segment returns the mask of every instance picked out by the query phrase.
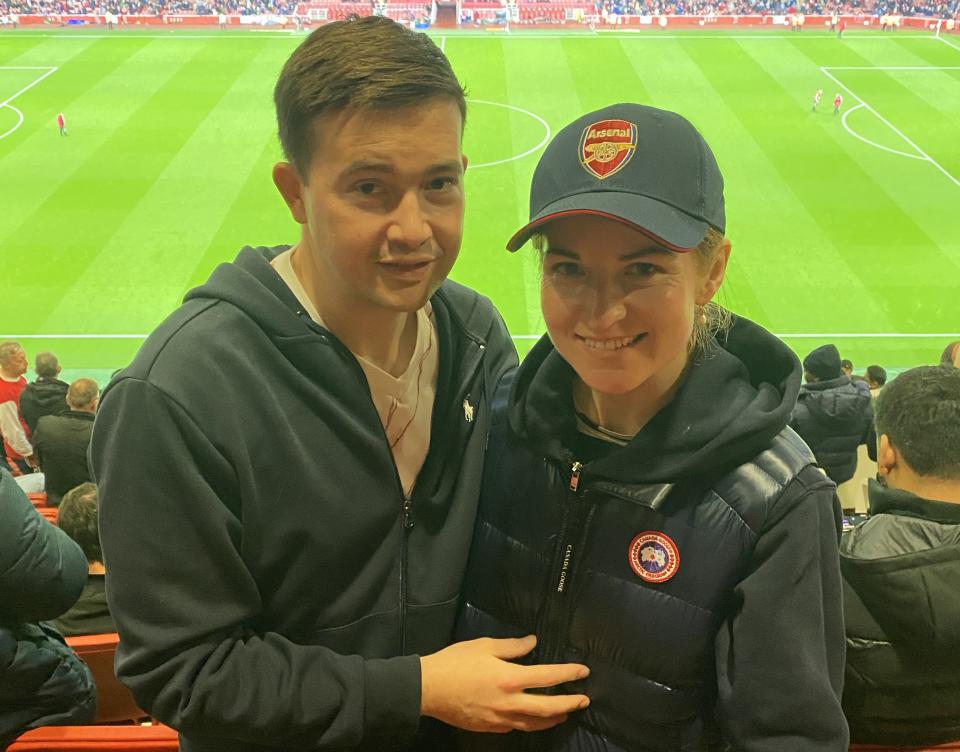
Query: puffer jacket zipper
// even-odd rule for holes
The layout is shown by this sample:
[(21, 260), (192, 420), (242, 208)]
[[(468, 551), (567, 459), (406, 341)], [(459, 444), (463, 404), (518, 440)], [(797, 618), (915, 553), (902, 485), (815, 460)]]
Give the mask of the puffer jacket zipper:
[(570, 475), (563, 504), (563, 511), (558, 542), (551, 567), (551, 579), (538, 631), (541, 637), (542, 643), (538, 652), (540, 663), (554, 663), (561, 659), (560, 653), (564, 640), (566, 617), (569, 613), (570, 589), (585, 540), (585, 523), (588, 511), (582, 497), (584, 492), (583, 463), (573, 460), (570, 467)]

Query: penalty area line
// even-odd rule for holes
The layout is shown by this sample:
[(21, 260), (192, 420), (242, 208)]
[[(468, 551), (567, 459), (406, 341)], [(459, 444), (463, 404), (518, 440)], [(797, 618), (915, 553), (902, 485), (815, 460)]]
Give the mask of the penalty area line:
[(831, 73), (829, 67), (821, 66), (820, 70), (840, 87), (861, 104), (909, 145), (924, 159), (929, 162), (957, 186), (960, 187), (960, 180), (954, 176), (922, 149), (898, 128), (885, 118), (879, 112)]

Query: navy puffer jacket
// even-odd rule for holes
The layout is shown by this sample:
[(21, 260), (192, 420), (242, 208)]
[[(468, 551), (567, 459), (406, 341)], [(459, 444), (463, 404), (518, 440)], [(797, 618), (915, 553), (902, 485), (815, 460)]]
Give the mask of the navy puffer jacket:
[(690, 369), (675, 398), (624, 447), (612, 447), (584, 463), (570, 397), (572, 370), (544, 338), (521, 364), (508, 404), (497, 407), (457, 638), (538, 636), (533, 663), (582, 662), (592, 669), (587, 680), (558, 688), (560, 692), (586, 692), (592, 705), (553, 730), (537, 734), (461, 735), (461, 749), (566, 752), (666, 752), (711, 750), (841, 752), (847, 749), (847, 730), (840, 706), (844, 645), (838, 553), (839, 511), (833, 483), (816, 468), (808, 448), (786, 425), (799, 385), (799, 362), (770, 334), (741, 318), (721, 348)]

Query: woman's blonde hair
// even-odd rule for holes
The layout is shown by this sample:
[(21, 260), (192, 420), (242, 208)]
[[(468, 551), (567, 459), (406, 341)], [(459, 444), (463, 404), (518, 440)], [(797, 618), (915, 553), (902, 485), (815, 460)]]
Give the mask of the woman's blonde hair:
[[(718, 335), (725, 335), (732, 325), (732, 314), (727, 310), (712, 300), (695, 311), (693, 331), (688, 345), (691, 357), (695, 360), (700, 359), (708, 354), (710, 346)], [(695, 249), (698, 266), (703, 273), (710, 269), (722, 247), (725, 240), (723, 234), (710, 226), (704, 238)]]
[[(732, 324), (732, 314), (727, 310), (712, 300), (703, 306), (698, 306), (695, 312), (693, 330), (687, 347), (692, 360), (698, 360), (706, 356), (715, 338), (726, 333)], [(709, 227), (702, 241), (694, 249), (699, 270), (703, 273), (709, 271), (723, 245), (725, 238), (721, 232), (711, 227)], [(546, 249), (546, 236), (542, 233), (534, 233), (530, 239), (542, 265)]]

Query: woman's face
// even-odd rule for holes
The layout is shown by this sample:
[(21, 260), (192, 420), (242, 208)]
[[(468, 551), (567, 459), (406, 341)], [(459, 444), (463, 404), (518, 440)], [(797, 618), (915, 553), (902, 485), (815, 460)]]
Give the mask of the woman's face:
[(674, 253), (626, 224), (601, 217), (580, 215), (555, 219), (546, 226), (541, 293), (542, 310), (553, 345), (590, 389), (607, 394), (626, 394), (648, 383), (652, 379), (669, 389), (686, 366), (696, 307), (709, 301), (722, 280), (729, 248), (727, 242), (710, 270), (700, 270), (696, 251)]

